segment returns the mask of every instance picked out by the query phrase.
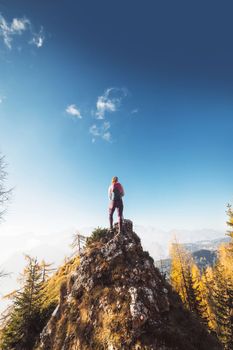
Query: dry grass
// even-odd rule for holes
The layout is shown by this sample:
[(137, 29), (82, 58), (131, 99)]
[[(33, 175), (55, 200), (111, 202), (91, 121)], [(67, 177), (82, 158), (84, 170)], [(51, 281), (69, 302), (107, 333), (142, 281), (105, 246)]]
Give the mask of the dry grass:
[(80, 259), (78, 255), (62, 265), (53, 276), (50, 277), (47, 282), (45, 288), (45, 300), (44, 307), (48, 307), (50, 304), (55, 303), (59, 304), (60, 293), (60, 289), (62, 284), (67, 282), (69, 275), (76, 270), (79, 265), (80, 261)]

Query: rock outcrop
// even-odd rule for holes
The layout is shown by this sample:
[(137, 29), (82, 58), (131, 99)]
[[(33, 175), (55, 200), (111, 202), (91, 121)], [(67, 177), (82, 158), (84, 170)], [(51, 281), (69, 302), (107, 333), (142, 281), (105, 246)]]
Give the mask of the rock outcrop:
[(222, 349), (217, 341), (211, 336), (207, 332), (193, 315), (184, 309), (179, 297), (161, 275), (158, 269), (154, 267), (153, 259), (142, 248), (139, 237), (133, 232), (132, 221), (125, 220), (123, 234), (117, 235), (117, 226), (113, 232), (107, 233), (97, 240), (89, 244), (81, 255), (80, 264), (75, 272), (70, 277), (68, 282), (62, 285), (60, 294), (60, 303), (54, 311), (50, 320), (41, 335), (39, 344), (36, 349), (45, 350), (138, 350), (142, 349), (147, 350), (204, 350), (209, 349), (213, 350)]

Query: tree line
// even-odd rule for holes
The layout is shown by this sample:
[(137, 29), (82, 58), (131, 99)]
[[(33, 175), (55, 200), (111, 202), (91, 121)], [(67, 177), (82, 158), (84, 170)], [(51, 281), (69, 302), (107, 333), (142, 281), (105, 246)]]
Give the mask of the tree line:
[(175, 241), (171, 246), (170, 250), (171, 260), (171, 266), (170, 281), (174, 289), (178, 292), (185, 307), (200, 318), (201, 322), (208, 328), (209, 332), (214, 333), (218, 338), (222, 344), (225, 350), (233, 350), (233, 212), (232, 207), (228, 204), (227, 213), (227, 224), (229, 228), (227, 234), (230, 238), (230, 242), (220, 246), (217, 253), (217, 260), (213, 267), (208, 266), (207, 268), (200, 270), (196, 264), (192, 256), (182, 245)]

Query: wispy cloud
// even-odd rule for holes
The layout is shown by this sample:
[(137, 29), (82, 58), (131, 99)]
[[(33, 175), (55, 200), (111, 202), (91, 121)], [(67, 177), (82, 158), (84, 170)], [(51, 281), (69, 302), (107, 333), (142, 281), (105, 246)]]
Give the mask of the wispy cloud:
[[(89, 128), (89, 133), (91, 136), (93, 144), (98, 139), (100, 139), (110, 143), (112, 143), (112, 137), (111, 124), (108, 118), (110, 114), (119, 110), (122, 104), (122, 100), (128, 95), (128, 90), (125, 88), (120, 88), (112, 87), (105, 90), (103, 94), (97, 98), (96, 104), (96, 108), (90, 110), (90, 117), (96, 120), (94, 121)], [(80, 111), (75, 104), (67, 105), (66, 112), (74, 117), (78, 118), (82, 118)]]
[(106, 115), (118, 111), (122, 103), (122, 99), (128, 95), (127, 89), (121, 88), (112, 87), (105, 90), (103, 94), (97, 98), (95, 116), (98, 120), (99, 125), (98, 126), (95, 124), (91, 126), (89, 131), (92, 136), (92, 142), (95, 142), (97, 137), (102, 139), (108, 142), (112, 142), (112, 136), (110, 130), (111, 126), (110, 122), (106, 120)]
[(108, 130), (108, 132), (105, 132), (102, 137), (104, 140), (110, 142), (111, 140), (111, 134)]
[(34, 33), (31, 42), (33, 44), (38, 48), (42, 47), (44, 43), (45, 38), (44, 31), (43, 27), (42, 26), (39, 32), (40, 33)]
[(7, 98), (4, 96), (0, 95), (0, 104), (4, 103), (2, 102)]
[(111, 126), (110, 122), (105, 121), (99, 125), (94, 124), (90, 127), (89, 131), (92, 136), (92, 142), (94, 143), (96, 140), (96, 138), (101, 138), (106, 141), (109, 142), (111, 142), (111, 134), (109, 130)]
[(136, 108), (137, 109), (133, 109), (131, 112), (131, 114), (135, 114), (139, 112), (140, 111)]
[(43, 46), (45, 36), (44, 38), (43, 28), (40, 29), (39, 33), (34, 33), (32, 29), (32, 26), (30, 20), (24, 17), (25, 18), (13, 18), (11, 22), (7, 22), (7, 21), (1, 14), (0, 16), (0, 36), (3, 40), (4, 44), (10, 49), (12, 48), (12, 44), (13, 40), (16, 36), (20, 36), (26, 32), (29, 32), (32, 38), (30, 42), (31, 43), (35, 44), (38, 48)]
[(97, 119), (104, 119), (107, 112), (111, 113), (117, 111), (121, 103), (122, 98), (127, 96), (127, 90), (124, 88), (117, 88), (114, 87), (106, 89), (103, 95), (99, 96), (96, 103), (96, 113)]
[(80, 111), (76, 106), (75, 104), (70, 104), (72, 105), (68, 105), (66, 109), (66, 112), (72, 116), (76, 118), (81, 119), (82, 117)]

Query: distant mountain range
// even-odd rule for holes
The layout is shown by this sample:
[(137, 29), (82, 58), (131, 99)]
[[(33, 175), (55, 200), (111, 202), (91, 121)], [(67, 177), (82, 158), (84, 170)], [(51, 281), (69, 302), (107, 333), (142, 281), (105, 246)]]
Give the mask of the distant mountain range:
[(230, 240), (230, 238), (228, 237), (223, 237), (225, 238), (220, 238), (209, 240), (203, 240), (192, 243), (185, 243), (184, 245), (186, 249), (193, 253), (194, 252), (202, 250), (216, 251), (220, 245), (224, 243), (228, 243)]
[[(189, 252), (191, 252), (195, 262), (200, 269), (206, 268), (208, 266), (213, 266), (216, 261), (217, 257), (217, 251), (218, 247), (222, 244), (230, 242), (230, 238), (226, 237), (223, 238), (220, 238), (212, 240), (205, 240), (192, 243), (188, 243), (182, 244)], [(171, 264), (171, 260), (172, 259), (168, 258), (166, 259), (162, 259), (155, 261), (156, 268), (157, 266), (161, 272), (167, 275), (171, 274), (170, 273)]]

